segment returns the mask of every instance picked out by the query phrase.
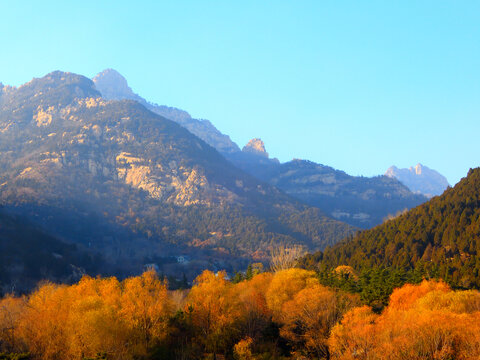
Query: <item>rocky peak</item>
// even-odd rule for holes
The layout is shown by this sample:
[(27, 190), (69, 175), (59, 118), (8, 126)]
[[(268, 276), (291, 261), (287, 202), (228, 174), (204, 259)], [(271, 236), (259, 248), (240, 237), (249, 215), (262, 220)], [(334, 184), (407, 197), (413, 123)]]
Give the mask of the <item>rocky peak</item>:
[(449, 186), (449, 184), (446, 178), (435, 170), (431, 169), (419, 163), (417, 165), (409, 168), (401, 169), (394, 166), (390, 167), (386, 172), (385, 175), (391, 178), (395, 178), (408, 187), (412, 192), (422, 194), (428, 197), (430, 197), (442, 194), (445, 189)]
[(136, 95), (129, 86), (127, 81), (120, 73), (113, 69), (107, 69), (94, 76), (93, 81), (97, 89), (101, 93), (103, 97), (109, 100), (113, 100), (130, 99), (139, 101), (140, 100), (145, 100)]
[(266, 151), (264, 143), (260, 138), (253, 138), (243, 147), (242, 151), (264, 157), (268, 158), (270, 156), (269, 155)]

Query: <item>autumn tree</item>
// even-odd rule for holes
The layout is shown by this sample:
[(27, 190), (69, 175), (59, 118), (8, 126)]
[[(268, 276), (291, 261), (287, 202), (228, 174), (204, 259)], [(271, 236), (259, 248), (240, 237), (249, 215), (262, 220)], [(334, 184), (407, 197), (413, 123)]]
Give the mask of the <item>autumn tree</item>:
[(327, 342), (331, 329), (339, 320), (343, 313), (359, 303), (358, 297), (333, 291), (321, 285), (317, 284), (311, 287), (308, 287), (300, 291), (289, 301), (284, 304), (282, 308), (282, 325), (280, 334), (285, 338), (289, 340), (297, 351), (308, 356), (312, 355), (317, 358), (330, 358), (330, 355)]
[(121, 300), (121, 309), (120, 314), (122, 318), (132, 330), (133, 338), (131, 341), (136, 341), (146, 352), (154, 342), (163, 340), (167, 335), (168, 317), (173, 314), (174, 305), (168, 294), (167, 283), (160, 280), (154, 270), (150, 270), (139, 276), (126, 279), (122, 284), (123, 290)]
[(186, 311), (190, 313), (192, 318), (193, 323), (199, 335), (196, 340), (204, 345), (205, 350), (214, 354), (224, 351), (238, 333), (238, 329), (234, 325), (239, 314), (239, 305), (237, 299), (231, 296), (231, 291), (232, 284), (226, 280), (226, 273), (223, 271), (216, 273), (206, 270), (196, 278), (187, 299)]
[(430, 281), (424, 281), (419, 285), (407, 285), (393, 292), (390, 299), (390, 305), (379, 315), (374, 314), (369, 307), (357, 308), (347, 313), (341, 322), (333, 328), (329, 343), (335, 359), (392, 359), (396, 360), (419, 359), (472, 359), (480, 357), (480, 316), (479, 309), (480, 293), (476, 291), (452, 291), (444, 282)]
[(11, 295), (7, 295), (2, 299), (0, 301), (0, 351), (12, 352), (16, 350), (20, 350), (22, 346), (20, 339), (18, 339), (17, 329), (21, 315), (25, 309), (25, 300), (22, 298), (17, 298)]
[(283, 304), (292, 299), (299, 292), (304, 288), (318, 284), (318, 281), (314, 272), (301, 269), (293, 268), (276, 272), (265, 294), (267, 305), (272, 312), (274, 320), (281, 320)]

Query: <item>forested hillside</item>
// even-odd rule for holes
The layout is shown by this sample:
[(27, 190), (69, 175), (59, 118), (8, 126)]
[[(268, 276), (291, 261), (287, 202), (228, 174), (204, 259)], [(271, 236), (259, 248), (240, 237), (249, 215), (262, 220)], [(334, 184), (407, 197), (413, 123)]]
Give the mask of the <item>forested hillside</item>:
[(324, 274), (337, 267), (344, 265), (351, 266), (358, 273), (371, 274), (373, 269), (383, 269), (385, 277), (396, 274), (397, 286), (415, 274), (417, 281), (422, 277), (443, 279), (455, 287), (470, 288), (480, 288), (480, 168), (470, 170), (466, 178), (462, 179), (454, 188), (450, 188), (442, 195), (434, 198), (428, 202), (398, 217), (372, 229), (361, 232), (324, 251), (305, 257), (302, 261), (302, 265), (308, 268), (320, 269)]

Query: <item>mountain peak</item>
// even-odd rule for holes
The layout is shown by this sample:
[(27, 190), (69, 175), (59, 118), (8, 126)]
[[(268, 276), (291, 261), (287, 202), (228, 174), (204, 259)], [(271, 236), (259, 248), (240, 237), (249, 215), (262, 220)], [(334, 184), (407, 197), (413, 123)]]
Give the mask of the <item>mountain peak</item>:
[(243, 147), (242, 151), (245, 152), (251, 153), (256, 155), (268, 158), (270, 156), (269, 155), (266, 151), (264, 143), (260, 138), (253, 138)]
[(416, 193), (420, 193), (430, 197), (442, 194), (445, 189), (449, 186), (447, 179), (442, 175), (436, 171), (420, 163), (419, 162), (416, 166), (404, 169), (400, 169), (394, 166), (390, 167), (386, 172), (385, 175), (392, 178), (395, 178), (404, 184), (412, 191)]
[(97, 89), (101, 93), (103, 97), (109, 100), (113, 100), (130, 99), (138, 101), (141, 100), (145, 101), (132, 91), (128, 84), (127, 80), (117, 71), (113, 69), (109, 68), (104, 70), (96, 75), (93, 80)]

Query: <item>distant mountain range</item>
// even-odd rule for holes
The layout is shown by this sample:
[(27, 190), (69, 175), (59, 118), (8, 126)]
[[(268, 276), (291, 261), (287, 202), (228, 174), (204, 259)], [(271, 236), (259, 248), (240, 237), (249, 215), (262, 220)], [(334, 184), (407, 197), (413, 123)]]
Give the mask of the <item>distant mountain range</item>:
[(391, 167), (386, 171), (385, 176), (396, 179), (405, 184), (413, 193), (422, 194), (430, 198), (434, 196), (441, 195), (447, 188), (449, 184), (446, 178), (438, 172), (427, 167), (419, 163), (415, 167), (411, 167), (407, 169), (400, 169), (394, 166)]
[[(68, 243), (75, 243), (92, 253), (101, 253), (107, 263), (127, 274), (139, 271), (143, 264), (153, 262), (159, 264), (176, 255), (186, 255), (191, 259), (188, 270), (169, 263), (164, 270), (176, 273), (207, 268), (241, 268), (254, 259), (261, 260), (267, 257), (271, 248), (280, 244), (299, 244), (311, 250), (331, 245), (355, 231), (354, 227), (328, 217), (319, 209), (306, 205), (235, 167), (212, 147), (180, 125), (149, 110), (165, 108), (130, 100), (107, 100), (101, 97), (93, 81), (80, 75), (56, 71), (17, 88), (3, 87), (0, 91), (0, 202), (9, 213), (20, 215)], [(191, 119), (192, 124), (210, 124)]]
[(108, 69), (95, 76), (93, 80), (97, 88), (105, 99), (129, 99), (137, 101), (152, 111), (178, 123), (216, 149), (226, 158), (239, 168), (261, 180), (277, 187), (292, 196), (312, 206), (317, 207), (334, 218), (358, 227), (367, 228), (380, 224), (386, 219), (400, 212), (425, 202), (427, 198), (420, 194), (414, 194), (405, 186), (394, 178), (383, 176), (370, 178), (350, 176), (341, 171), (305, 160), (296, 160), (283, 164), (276, 159), (270, 159), (262, 139), (254, 138), (241, 150), (228, 136), (221, 133), (207, 120), (193, 119), (186, 111), (150, 103), (132, 91), (124, 77), (114, 70)]
[(284, 191), (288, 194), (308, 204), (319, 208), (337, 219), (362, 228), (369, 228), (379, 224), (398, 213), (416, 206), (428, 200), (422, 195), (414, 194), (405, 186), (395, 179), (384, 176), (372, 177), (359, 177), (351, 176), (342, 171), (336, 170), (330, 167), (299, 159), (282, 164), (276, 163), (264, 164), (260, 166), (252, 166), (252, 164), (236, 164), (246, 171)]

